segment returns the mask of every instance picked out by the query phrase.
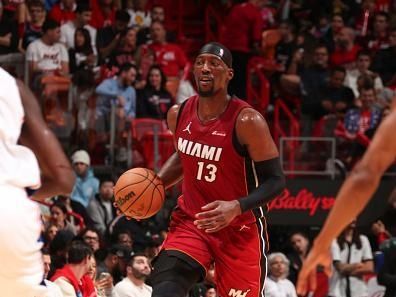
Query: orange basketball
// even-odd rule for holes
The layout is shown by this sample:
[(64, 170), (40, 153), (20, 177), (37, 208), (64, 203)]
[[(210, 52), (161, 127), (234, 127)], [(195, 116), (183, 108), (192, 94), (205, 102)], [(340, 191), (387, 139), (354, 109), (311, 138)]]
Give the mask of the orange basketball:
[(151, 217), (161, 209), (165, 199), (165, 193), (164, 186), (160, 178), (151, 170), (144, 168), (133, 168), (123, 173), (119, 178), (114, 188), (114, 192), (115, 202), (118, 208), (127, 216), (137, 219), (143, 219)]

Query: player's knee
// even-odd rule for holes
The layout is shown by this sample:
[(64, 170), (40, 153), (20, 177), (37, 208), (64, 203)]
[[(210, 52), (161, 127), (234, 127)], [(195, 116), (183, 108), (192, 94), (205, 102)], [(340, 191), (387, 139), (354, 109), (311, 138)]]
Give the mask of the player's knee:
[(176, 282), (172, 281), (165, 281), (154, 284), (153, 287), (152, 297), (184, 297), (187, 295), (188, 291), (182, 286)]
[[(170, 254), (166, 251), (161, 251), (157, 258), (154, 261), (154, 270), (150, 277), (149, 281), (157, 295), (152, 295), (156, 297), (175, 296), (185, 296), (194, 284), (198, 281), (202, 280), (205, 274), (204, 268), (197, 263), (196, 264), (194, 259), (190, 259), (187, 255), (180, 253), (176, 253)], [(172, 294), (166, 295), (160, 295), (164, 293), (168, 294), (170, 292), (179, 292), (183, 295)]]

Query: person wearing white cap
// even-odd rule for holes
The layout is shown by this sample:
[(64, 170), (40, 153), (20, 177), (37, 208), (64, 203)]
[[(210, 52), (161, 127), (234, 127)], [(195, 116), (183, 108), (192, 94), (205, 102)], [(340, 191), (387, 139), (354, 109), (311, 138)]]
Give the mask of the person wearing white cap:
[(78, 150), (71, 156), (73, 168), (75, 172), (76, 176), (76, 180), (71, 197), (72, 200), (79, 203), (86, 208), (91, 198), (95, 196), (98, 192), (99, 188), (99, 180), (94, 176), (93, 172), (90, 168), (90, 157), (88, 153), (84, 150)]

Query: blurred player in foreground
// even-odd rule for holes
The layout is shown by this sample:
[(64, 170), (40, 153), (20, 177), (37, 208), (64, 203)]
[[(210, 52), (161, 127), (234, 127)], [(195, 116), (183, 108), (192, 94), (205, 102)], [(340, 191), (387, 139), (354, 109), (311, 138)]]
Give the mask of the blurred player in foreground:
[(396, 128), (396, 112), (394, 109), (384, 120), (381, 124), (361, 161), (355, 167), (341, 188), (337, 196), (336, 201), (320, 233), (317, 237), (311, 250), (299, 274), (297, 289), (298, 294), (302, 296), (316, 288), (316, 266), (319, 264), (326, 266), (328, 274), (331, 263), (330, 254), (329, 254), (331, 242), (341, 233), (341, 231), (355, 219), (368, 203), (378, 186), (383, 174), (395, 160), (396, 154), (396, 139), (394, 135)]
[(42, 244), (38, 242), (41, 228), (40, 212), (37, 204), (28, 198), (36, 190), (31, 198), (39, 200), (59, 194), (67, 194), (71, 192), (74, 181), (74, 175), (68, 160), (56, 138), (46, 125), (42, 117), (40, 108), (33, 94), (23, 83), (17, 81), (0, 67), (0, 152), (1, 156), (0, 171), (0, 196), (3, 201), (0, 208), (0, 284), (2, 296), (22, 297), (45, 296), (43, 290), (39, 285), (43, 278), (44, 273), (40, 249)]

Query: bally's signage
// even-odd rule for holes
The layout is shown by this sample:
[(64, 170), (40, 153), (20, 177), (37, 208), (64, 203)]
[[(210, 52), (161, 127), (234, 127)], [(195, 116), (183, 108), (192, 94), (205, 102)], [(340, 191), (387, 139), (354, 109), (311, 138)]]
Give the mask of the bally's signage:
[[(343, 181), (314, 179), (289, 179), (287, 182), (287, 188), (282, 194), (267, 204), (268, 210), (267, 218), (269, 224), (276, 225), (294, 225), (321, 226), (335, 202), (335, 198), (341, 186)], [(387, 206), (387, 200), (395, 184), (393, 180), (383, 180), (381, 184), (365, 209), (359, 218), (360, 224), (368, 225), (383, 214)], [(349, 203), (354, 204), (354, 198), (352, 194)]]

